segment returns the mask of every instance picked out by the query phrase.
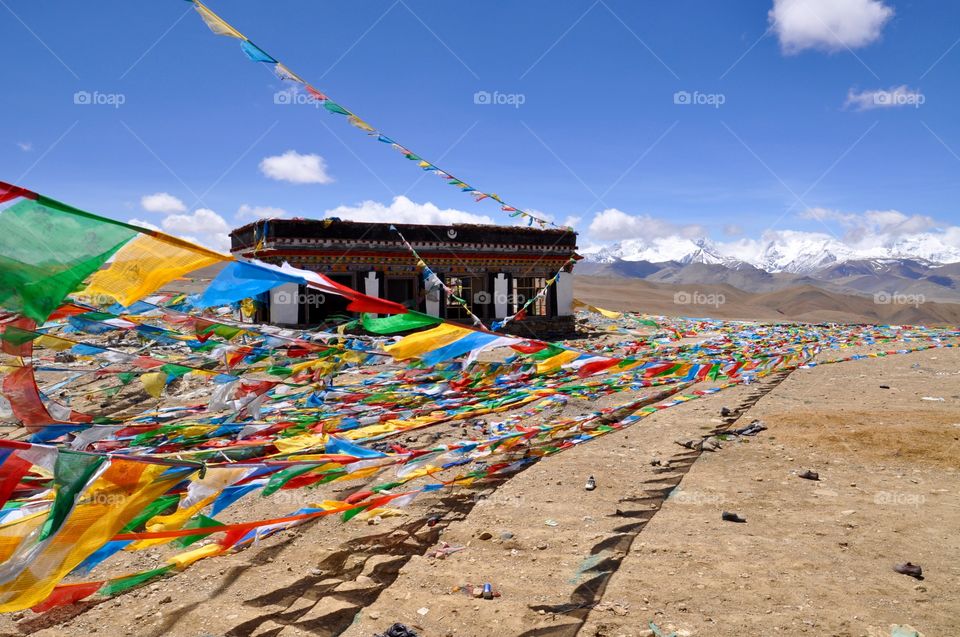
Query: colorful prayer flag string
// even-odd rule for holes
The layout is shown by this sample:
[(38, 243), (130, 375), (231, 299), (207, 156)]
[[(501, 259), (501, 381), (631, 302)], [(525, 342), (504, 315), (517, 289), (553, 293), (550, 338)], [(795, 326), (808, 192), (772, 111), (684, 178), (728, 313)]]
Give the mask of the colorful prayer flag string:
[(528, 220), (528, 225), (537, 224), (541, 229), (550, 226), (566, 230), (572, 230), (568, 227), (559, 225), (504, 202), (497, 194), (482, 192), (434, 164), (383, 133), (342, 105), (333, 101), (329, 96), (313, 87), (302, 78), (253, 43), (232, 26), (198, 0), (186, 0), (193, 3), (197, 12), (208, 27), (214, 34), (226, 36), (241, 40), (241, 50), (253, 61), (270, 65), (279, 79), (292, 82), (303, 87), (310, 99), (316, 100), (330, 113), (346, 116), (349, 124), (361, 130), (376, 140), (389, 145), (410, 161), (415, 161), (422, 170), (435, 174), (463, 192), (470, 194), (477, 202), (489, 198), (500, 204), (501, 210), (508, 213), (512, 217), (522, 217)]

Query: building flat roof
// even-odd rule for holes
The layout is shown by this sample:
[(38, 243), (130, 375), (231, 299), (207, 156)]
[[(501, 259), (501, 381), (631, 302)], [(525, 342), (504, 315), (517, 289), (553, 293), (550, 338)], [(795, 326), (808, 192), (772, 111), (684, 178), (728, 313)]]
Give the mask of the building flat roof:
[(546, 229), (488, 224), (391, 224), (387, 222), (360, 222), (335, 219), (271, 219), (255, 221), (230, 232), (232, 251), (252, 247), (255, 233), (258, 239), (263, 239), (261, 234), (266, 226), (266, 241), (281, 239), (324, 239), (381, 242), (399, 242), (399, 236), (389, 226), (394, 225), (410, 243), (438, 242), (488, 244), (519, 244), (537, 246), (563, 246), (576, 250), (577, 233), (569, 229)]

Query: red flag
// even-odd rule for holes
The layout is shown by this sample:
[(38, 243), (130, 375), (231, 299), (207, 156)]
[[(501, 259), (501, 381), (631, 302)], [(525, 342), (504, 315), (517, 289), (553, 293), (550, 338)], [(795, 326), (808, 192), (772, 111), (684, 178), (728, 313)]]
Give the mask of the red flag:
[(520, 353), (529, 354), (535, 353), (544, 349), (548, 346), (546, 343), (539, 341), (529, 341), (522, 343), (509, 346)]
[(38, 194), (17, 186), (4, 182), (0, 181), (0, 204), (18, 197), (22, 197), (33, 200), (36, 200)]
[(29, 429), (56, 423), (47, 411), (40, 398), (33, 374), (33, 368), (29, 366), (24, 366), (5, 376), (2, 385), (3, 393), (9, 401), (15, 416)]
[(17, 456), (15, 451), (9, 454), (5, 462), (0, 465), (0, 506), (2, 506), (9, 498), (19, 483), (21, 479), (32, 467), (32, 463)]
[(579, 377), (583, 378), (602, 371), (619, 363), (621, 359), (612, 358), (610, 359), (590, 362), (583, 365), (577, 371)]
[(76, 584), (62, 585), (55, 587), (51, 594), (43, 601), (30, 609), (37, 613), (42, 613), (58, 607), (73, 604), (94, 593), (102, 587), (105, 582), (99, 581), (97, 582), (85, 582)]

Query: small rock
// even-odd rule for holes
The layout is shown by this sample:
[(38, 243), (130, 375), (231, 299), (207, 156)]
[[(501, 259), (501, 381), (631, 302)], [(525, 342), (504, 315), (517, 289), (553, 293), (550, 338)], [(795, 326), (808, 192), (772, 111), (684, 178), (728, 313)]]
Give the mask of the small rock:
[(483, 531), (485, 532), (481, 532), (478, 536), (478, 539), (484, 541), (489, 540), (493, 537), (491, 533), (489, 532)]

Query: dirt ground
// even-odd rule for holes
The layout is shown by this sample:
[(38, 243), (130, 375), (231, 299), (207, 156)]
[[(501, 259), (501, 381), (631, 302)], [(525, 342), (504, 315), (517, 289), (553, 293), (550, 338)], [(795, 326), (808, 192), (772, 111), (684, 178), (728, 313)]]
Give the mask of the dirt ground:
[[(200, 562), (186, 571), (110, 600), (73, 606), (44, 617), (27, 611), (0, 618), (1, 634), (182, 636), (221, 635), (339, 635), (368, 637), (402, 621), (423, 636), (556, 635), (602, 637), (649, 635), (648, 623), (685, 635), (812, 635), (889, 636), (893, 624), (910, 624), (928, 637), (960, 635), (960, 350), (941, 349), (800, 370), (662, 411), (632, 426), (546, 459), (504, 483), (435, 500), (419, 498), (404, 517), (384, 519), (379, 525), (325, 519), (275, 536), (244, 552)], [(699, 454), (673, 442), (700, 437), (721, 424), (720, 406), (741, 410), (735, 428), (760, 418), (769, 428), (757, 435), (723, 442), (721, 450)], [(625, 401), (622, 393), (594, 401), (573, 401), (564, 411), (572, 415)], [(923, 582), (893, 572), (892, 565), (908, 560), (923, 566)], [(283, 512), (309, 503), (310, 495), (281, 491)], [(441, 542), (465, 549), (440, 560), (430, 555)], [(499, 596), (491, 600), (473, 597), (473, 588), (488, 582)], [(724, 509), (744, 516), (745, 525), (720, 520)], [(820, 473), (819, 482), (797, 477), (806, 468)], [(425, 524), (430, 512), (445, 513), (435, 527)], [(266, 502), (243, 513), (264, 518)], [(593, 474), (598, 489), (586, 492), (583, 482)]]

